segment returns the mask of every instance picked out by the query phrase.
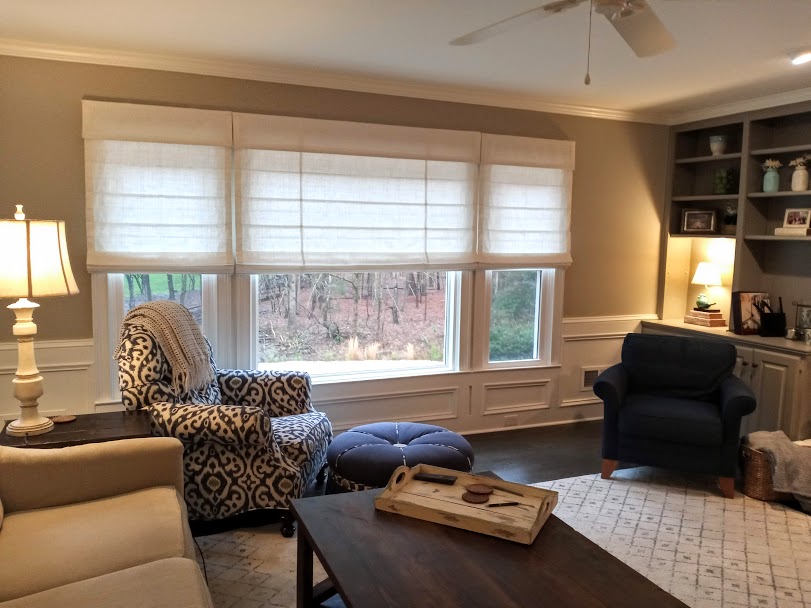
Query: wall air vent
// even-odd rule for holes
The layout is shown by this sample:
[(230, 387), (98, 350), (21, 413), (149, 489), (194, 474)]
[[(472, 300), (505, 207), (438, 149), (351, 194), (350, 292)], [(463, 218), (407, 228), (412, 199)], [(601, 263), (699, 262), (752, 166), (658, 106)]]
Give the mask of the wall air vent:
[(601, 368), (590, 368), (582, 367), (581, 370), (581, 391), (590, 391), (594, 383), (602, 370)]

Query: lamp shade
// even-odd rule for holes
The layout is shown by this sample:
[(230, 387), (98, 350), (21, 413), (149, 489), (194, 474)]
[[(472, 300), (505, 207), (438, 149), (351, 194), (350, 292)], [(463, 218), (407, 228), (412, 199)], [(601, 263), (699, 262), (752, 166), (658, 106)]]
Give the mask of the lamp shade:
[(710, 262), (700, 262), (697, 268), (694, 276), (692, 280), (692, 284), (697, 284), (709, 286), (720, 286), (722, 283), (720, 269), (714, 264)]
[(0, 220), (0, 251), (2, 255), (0, 266), (0, 297), (29, 298), (75, 294), (79, 291), (71, 269), (66, 242), (64, 221), (51, 220), (26, 220), (18, 205), (18, 213), (14, 216), (22, 219), (8, 220)]

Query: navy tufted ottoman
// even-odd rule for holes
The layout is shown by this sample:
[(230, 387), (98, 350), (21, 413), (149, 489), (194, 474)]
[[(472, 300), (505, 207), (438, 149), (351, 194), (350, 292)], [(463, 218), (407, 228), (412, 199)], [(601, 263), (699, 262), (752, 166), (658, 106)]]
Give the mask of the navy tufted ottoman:
[(380, 422), (356, 427), (341, 434), (332, 441), (327, 452), (330, 474), (327, 492), (356, 491), (371, 489), (385, 486), (394, 470), (402, 465), (414, 466), (418, 464), (428, 464), (466, 472), (471, 470), (474, 458), (471, 446), (462, 436), (439, 426), (408, 422)]

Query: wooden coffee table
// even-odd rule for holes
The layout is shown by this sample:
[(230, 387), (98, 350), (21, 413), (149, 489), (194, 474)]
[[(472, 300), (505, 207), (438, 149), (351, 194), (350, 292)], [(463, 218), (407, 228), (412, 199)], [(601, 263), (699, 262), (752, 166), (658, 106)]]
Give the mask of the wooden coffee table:
[[(348, 608), (414, 608), (426, 606), (508, 608), (548, 606), (562, 608), (632, 607), (681, 608), (687, 606), (552, 515), (541, 530), (534, 543), (528, 546), (476, 533), (375, 510), (373, 500), (382, 490), (331, 495), (292, 500), (292, 508), (298, 523), (297, 606), (303, 608), (317, 606), (337, 590)], [(313, 551), (318, 557), (330, 578), (313, 588)]]

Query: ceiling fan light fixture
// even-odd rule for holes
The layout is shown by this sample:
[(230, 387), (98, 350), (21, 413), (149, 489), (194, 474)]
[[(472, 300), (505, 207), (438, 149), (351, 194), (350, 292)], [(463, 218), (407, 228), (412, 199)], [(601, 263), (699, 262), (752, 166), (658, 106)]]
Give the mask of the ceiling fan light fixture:
[(811, 50), (804, 50), (800, 51), (793, 51), (789, 53), (789, 56), (793, 65), (800, 65), (811, 61)]

